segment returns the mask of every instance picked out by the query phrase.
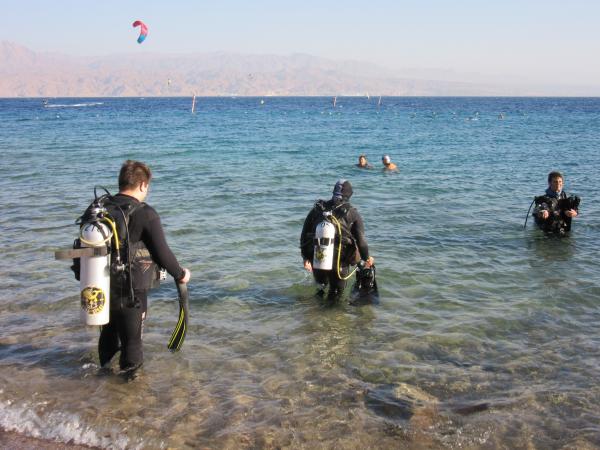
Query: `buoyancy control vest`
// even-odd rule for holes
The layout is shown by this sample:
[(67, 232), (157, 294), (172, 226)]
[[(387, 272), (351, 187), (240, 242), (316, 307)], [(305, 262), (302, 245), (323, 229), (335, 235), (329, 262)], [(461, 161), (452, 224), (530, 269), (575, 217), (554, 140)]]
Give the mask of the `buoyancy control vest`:
[(111, 268), (111, 296), (115, 299), (121, 299), (126, 300), (128, 306), (139, 306), (135, 295), (135, 291), (147, 290), (155, 286), (157, 278), (157, 266), (152, 259), (150, 253), (142, 240), (133, 241), (129, 234), (129, 227), (132, 215), (146, 207), (144, 202), (135, 203), (131, 201), (120, 202), (114, 197), (110, 197), (104, 205), (109, 215), (114, 218), (118, 232), (120, 243), (118, 251), (114, 246), (111, 251), (114, 256), (119, 251), (122, 267), (115, 266)]
[(322, 200), (316, 202), (314, 209), (315, 213), (313, 221), (313, 260), (312, 264), (315, 269), (326, 270), (333, 270), (335, 266), (340, 247), (341, 251), (340, 259), (344, 265), (356, 264), (356, 243), (351, 231), (351, 225), (347, 219), (348, 213), (352, 207), (350, 203), (345, 202), (336, 205)]
[[(108, 220), (114, 224), (112, 235), (106, 242), (108, 248), (109, 260), (110, 286), (111, 308), (117, 308), (124, 305), (139, 307), (139, 302), (135, 296), (135, 291), (147, 290), (158, 285), (159, 275), (159, 268), (154, 262), (147, 248), (142, 240), (133, 241), (130, 237), (129, 228), (132, 215), (144, 208), (146, 204), (142, 202), (134, 202), (125, 197), (118, 197), (107, 194), (94, 200), (78, 220), (82, 229), (90, 224)], [(73, 269), (77, 278), (79, 279), (78, 266), (79, 260), (74, 260)], [(81, 237), (74, 242), (76, 248), (81, 246)]]
[[(563, 190), (558, 197), (553, 197), (546, 195), (535, 197), (534, 200), (536, 207), (534, 214), (535, 221), (540, 229), (547, 233), (552, 233), (562, 235), (570, 231), (572, 219), (563, 212), (572, 209), (578, 211), (580, 198), (576, 196), (568, 196)], [(546, 209), (549, 213), (548, 219), (543, 220), (538, 217), (538, 212)]]

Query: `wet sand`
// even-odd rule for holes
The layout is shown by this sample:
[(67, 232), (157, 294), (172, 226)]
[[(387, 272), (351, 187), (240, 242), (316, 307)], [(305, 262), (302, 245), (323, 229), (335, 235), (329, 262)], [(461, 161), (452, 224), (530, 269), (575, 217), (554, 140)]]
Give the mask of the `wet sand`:
[(45, 440), (30, 437), (13, 432), (7, 431), (0, 428), (0, 448), (7, 450), (88, 450), (96, 447), (91, 447)]

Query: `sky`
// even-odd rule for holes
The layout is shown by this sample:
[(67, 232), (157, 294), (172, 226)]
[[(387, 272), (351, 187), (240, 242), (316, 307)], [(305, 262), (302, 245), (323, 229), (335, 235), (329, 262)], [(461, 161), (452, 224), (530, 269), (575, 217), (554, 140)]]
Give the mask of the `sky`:
[[(220, 51), (254, 54), (284, 54), (303, 53), (332, 59), (364, 61), (395, 70), (430, 69), (449, 71), (458, 75), (475, 74), (496, 79), (579, 86), (600, 86), (600, 1), (596, 0), (507, 0), (494, 2), (486, 0), (410, 0), (343, 0), (306, 0), (302, 1), (246, 0), (0, 0), (0, 39), (15, 42), (36, 51), (49, 51), (75, 55), (94, 56), (132, 52), (197, 53)], [(143, 20), (150, 29), (147, 40), (141, 45), (136, 43), (137, 31), (130, 25), (137, 19)]]

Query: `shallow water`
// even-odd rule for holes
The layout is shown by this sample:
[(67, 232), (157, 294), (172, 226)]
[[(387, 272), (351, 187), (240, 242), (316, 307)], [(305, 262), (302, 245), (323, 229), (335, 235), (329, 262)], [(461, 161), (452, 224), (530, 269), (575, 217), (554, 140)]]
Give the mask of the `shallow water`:
[[(593, 448), (600, 445), (600, 335), (600, 301), (598, 177), (600, 164), (600, 99), (386, 98), (378, 109), (376, 99), (339, 98), (335, 110), (327, 98), (251, 98), (200, 98), (196, 115), (189, 114), (190, 99), (135, 99), (50, 99), (45, 108), (40, 100), (0, 100), (0, 207), (0, 427), (43, 438), (110, 448), (333, 448)], [(191, 324), (182, 352), (171, 355), (165, 347), (178, 315), (174, 285), (170, 281), (151, 294), (150, 316), (145, 325), (145, 365), (141, 377), (133, 383), (97, 372), (97, 330), (79, 324), (78, 286), (64, 261), (53, 261), (53, 249), (68, 247), (77, 233), (74, 221), (92, 198), (95, 183), (116, 191), (116, 174), (127, 157), (147, 161), (156, 175), (148, 200), (161, 214), (169, 242), (182, 264), (192, 270), (190, 289)], [(355, 191), (352, 202), (364, 216), (371, 252), (377, 261), (380, 304), (352, 307), (347, 298), (333, 306), (316, 297), (311, 277), (302, 270), (298, 240), (304, 217), (317, 198), (328, 198), (337, 178), (351, 179)], [(566, 174), (566, 190), (582, 197), (581, 212), (568, 239), (547, 238), (523, 223), (531, 198), (544, 192), (546, 173), (557, 168)], [(389, 153), (401, 169), (398, 175), (379, 171), (381, 153)], [(377, 169), (363, 172), (352, 166), (363, 151)]]

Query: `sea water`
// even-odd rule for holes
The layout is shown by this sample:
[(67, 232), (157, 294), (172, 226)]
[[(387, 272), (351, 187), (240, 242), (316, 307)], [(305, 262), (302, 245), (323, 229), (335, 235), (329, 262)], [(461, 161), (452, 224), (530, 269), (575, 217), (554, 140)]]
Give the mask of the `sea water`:
[[(338, 98), (335, 109), (330, 98), (199, 98), (193, 115), (190, 98), (0, 99), (0, 427), (32, 436), (105, 448), (550, 448), (600, 446), (600, 294), (599, 253), (600, 98), (384, 98)], [(175, 285), (170, 280), (152, 294), (144, 332), (145, 363), (140, 378), (128, 384), (118, 375), (99, 372), (96, 350), (99, 329), (82, 325), (79, 316), (79, 288), (66, 261), (54, 261), (53, 250), (70, 247), (78, 231), (75, 221), (92, 199), (95, 184), (116, 193), (118, 169), (125, 159), (143, 160), (155, 174), (147, 201), (160, 213), (169, 244), (183, 266), (191, 269), (189, 330), (181, 352), (173, 354), (165, 348), (178, 316)], [(370, 252), (376, 261), (380, 304), (353, 306), (347, 296), (333, 305), (317, 296), (311, 275), (303, 270), (298, 241), (304, 218), (317, 199), (329, 199), (334, 183), (342, 177), (354, 186), (352, 201), (364, 218)], [(547, 237), (524, 221), (532, 198), (543, 193), (550, 170), (563, 171), (566, 191), (583, 199), (570, 237)], [(400, 172), (382, 172), (381, 154), (389, 154)], [(363, 171), (354, 166), (363, 152), (375, 168)]]

